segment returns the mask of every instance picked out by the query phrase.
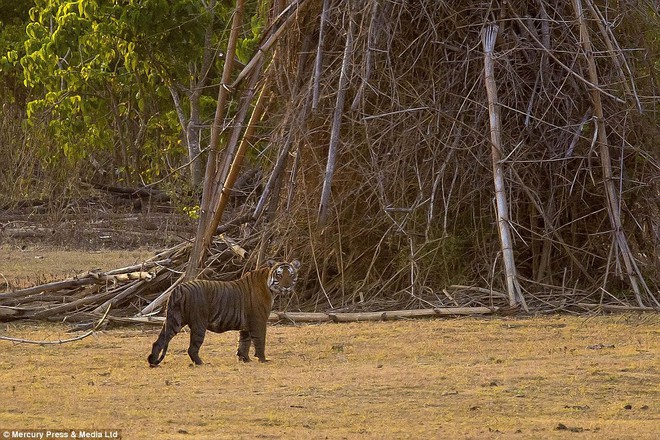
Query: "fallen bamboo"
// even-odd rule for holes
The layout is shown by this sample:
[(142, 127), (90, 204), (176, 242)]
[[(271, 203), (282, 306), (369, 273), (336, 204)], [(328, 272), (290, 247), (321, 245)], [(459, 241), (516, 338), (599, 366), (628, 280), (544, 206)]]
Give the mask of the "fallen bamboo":
[(152, 313), (158, 309), (162, 304), (166, 302), (169, 297), (170, 293), (176, 288), (176, 286), (185, 280), (183, 276), (179, 276), (174, 283), (163, 292), (155, 299), (145, 307), (141, 310), (138, 316), (143, 315), (148, 315)]
[(67, 289), (83, 286), (96, 283), (97, 279), (90, 277), (79, 279), (68, 279), (61, 281), (57, 281), (14, 291), (8, 293), (0, 294), (0, 304), (4, 300), (18, 298), (38, 294), (43, 292)]
[(622, 305), (600, 304), (578, 303), (574, 306), (581, 308), (592, 310), (599, 310), (611, 312), (656, 312), (660, 311), (660, 308), (631, 306)]
[[(153, 276), (149, 272), (143, 271), (126, 272), (125, 268), (111, 271), (113, 273), (106, 273), (95, 271), (86, 272), (75, 277), (60, 281), (53, 282), (18, 290), (0, 295), (0, 304), (4, 300), (30, 296), (48, 291), (56, 291), (78, 287), (92, 284), (126, 282), (132, 280), (143, 279), (148, 280)], [(144, 266), (136, 266), (140, 268)]]
[(18, 306), (28, 308), (27, 304), (36, 302), (45, 303), (64, 303), (68, 301), (70, 302), (77, 299), (98, 293), (101, 290), (102, 286), (98, 284), (94, 284), (72, 289), (65, 289), (53, 291), (53, 293), (43, 292), (15, 298), (2, 301), (2, 305), (7, 306)]
[(298, 312), (272, 312), (268, 321), (280, 320), (295, 322), (346, 322), (379, 321), (405, 319), (426, 318), (444, 316), (484, 315), (496, 312), (499, 308), (477, 307), (451, 307), (449, 308), (440, 308), (409, 310), (401, 310), (366, 312), (357, 312), (353, 313), (345, 312), (310, 313)]
[(20, 313), (20, 309), (15, 308), (17, 307), (4, 306), (0, 306), (0, 319), (3, 318), (14, 317)]
[(110, 309), (108, 306), (105, 312), (95, 326), (90, 330), (76, 337), (72, 338), (54, 341), (37, 341), (19, 338), (8, 337), (0, 335), (0, 340), (3, 340), (16, 343), (20, 343), (40, 345), (59, 345), (72, 342), (81, 340), (89, 336), (97, 331), (103, 324), (108, 316)]
[[(371, 321), (381, 321), (407, 319), (415, 319), (439, 317), (464, 316), (475, 316), (492, 314), (498, 311), (497, 307), (449, 307), (445, 308), (420, 309), (416, 310), (395, 310), (376, 312), (349, 313), (343, 312), (319, 312), (315, 313), (309, 312), (286, 312), (274, 311), (270, 313), (268, 321), (272, 323), (278, 322), (299, 323), (317, 323), (330, 322), (341, 323)], [(158, 316), (118, 317), (109, 315), (108, 320), (112, 322), (127, 324), (141, 324), (162, 325), (166, 317)]]
[[(117, 295), (117, 291), (113, 290), (103, 292), (83, 298), (67, 303), (34, 311), (26, 315), (27, 318), (36, 319), (43, 319), (66, 312), (72, 311), (84, 306), (90, 306), (100, 301), (105, 301)], [(130, 283), (129, 287), (138, 283), (142, 282), (142, 280), (137, 280)]]

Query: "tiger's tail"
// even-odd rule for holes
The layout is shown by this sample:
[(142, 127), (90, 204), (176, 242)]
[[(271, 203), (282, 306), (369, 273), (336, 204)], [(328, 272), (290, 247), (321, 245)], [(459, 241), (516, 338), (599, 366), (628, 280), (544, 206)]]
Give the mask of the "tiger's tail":
[(176, 291), (172, 293), (172, 294), (168, 302), (166, 319), (159, 335), (157, 339), (152, 346), (152, 351), (147, 359), (150, 367), (157, 367), (164, 358), (166, 354), (170, 340), (182, 329), (182, 316), (178, 302), (175, 297)]

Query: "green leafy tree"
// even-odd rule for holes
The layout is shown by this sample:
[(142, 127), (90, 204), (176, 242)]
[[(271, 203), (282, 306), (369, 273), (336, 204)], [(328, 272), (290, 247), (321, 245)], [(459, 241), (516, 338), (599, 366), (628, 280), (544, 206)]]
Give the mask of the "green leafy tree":
[[(165, 166), (167, 155), (187, 152), (193, 185), (199, 185), (203, 178), (203, 162), (200, 158), (202, 131), (214, 112), (219, 72), (232, 9), (226, 2), (183, 0), (35, 0), (26, 29), (25, 54), (21, 59), (25, 83), (38, 98), (28, 103), (28, 115), (32, 123), (45, 124), (69, 160), (89, 159), (91, 163), (100, 163), (99, 156), (116, 164), (121, 176), (131, 180), (149, 180), (157, 176)], [(246, 48), (256, 41), (254, 29), (250, 29), (243, 43)], [(251, 28), (257, 28), (261, 20), (255, 19)], [(253, 11), (256, 16), (259, 2), (254, 2)]]
[(20, 58), (25, 54), (24, 43), (26, 38), (25, 27), (29, 17), (30, 2), (26, 2), (10, 0), (0, 0), (0, 86), (2, 90), (2, 104), (14, 104), (25, 99), (25, 90), (22, 84), (23, 80), (22, 70), (19, 63)]

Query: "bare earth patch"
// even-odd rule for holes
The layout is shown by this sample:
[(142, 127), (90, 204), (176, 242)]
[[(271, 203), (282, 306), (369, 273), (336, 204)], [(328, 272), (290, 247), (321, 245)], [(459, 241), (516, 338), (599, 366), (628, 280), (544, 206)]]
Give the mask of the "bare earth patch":
[[(588, 318), (560, 316), (523, 319), (459, 319), (269, 327), (267, 353), (271, 363), (237, 363), (235, 356), (237, 333), (209, 334), (200, 354), (206, 365), (193, 368), (186, 353), (188, 334), (179, 334), (171, 343), (169, 352), (160, 368), (148, 368), (146, 358), (158, 328), (121, 328), (104, 331), (78, 342), (53, 346), (17, 345), (0, 341), (0, 429), (120, 429), (124, 439), (347, 438), (539, 438), (656, 439), (660, 422), (660, 364), (658, 358), (660, 331), (658, 315), (622, 315)], [(62, 325), (18, 323), (0, 325), (0, 334), (33, 339), (63, 339), (71, 336)]]

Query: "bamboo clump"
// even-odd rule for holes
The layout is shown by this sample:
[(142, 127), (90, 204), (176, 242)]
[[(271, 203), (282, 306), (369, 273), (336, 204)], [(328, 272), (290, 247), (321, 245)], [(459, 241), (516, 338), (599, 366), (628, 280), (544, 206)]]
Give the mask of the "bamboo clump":
[[(657, 130), (658, 85), (631, 54), (655, 49), (637, 46), (645, 28), (655, 29), (657, 19), (640, 4), (601, 5), (590, 0), (501, 2), (380, 1), (275, 1), (259, 48), (241, 73), (229, 69), (223, 79), (214, 131), (228, 130), (223, 144), (210, 147), (200, 225), (192, 241), (157, 258), (171, 262), (146, 269), (153, 278), (130, 281), (110, 291), (96, 279), (84, 285), (66, 285), (57, 300), (98, 295), (67, 310), (65, 318), (95, 320), (106, 304), (112, 305), (108, 320), (147, 321), (164, 305), (169, 287), (185, 275), (230, 279), (270, 258), (297, 258), (303, 262), (296, 296), (276, 299), (277, 313), (370, 313), (385, 310), (439, 310), (445, 308), (484, 308), (501, 313), (526, 307), (530, 311), (650, 310), (660, 308), (660, 196), (660, 154), (652, 139)], [(31, 317), (55, 305), (0, 295), (0, 317)], [(235, 207), (226, 201), (234, 181), (246, 166), (260, 169), (260, 184)], [(239, 257), (218, 233), (224, 232), (246, 252)], [(229, 101), (238, 103), (230, 115)], [(64, 319), (60, 312), (46, 318)], [(254, 147), (253, 154), (237, 153)]]

